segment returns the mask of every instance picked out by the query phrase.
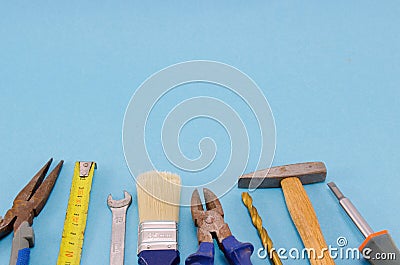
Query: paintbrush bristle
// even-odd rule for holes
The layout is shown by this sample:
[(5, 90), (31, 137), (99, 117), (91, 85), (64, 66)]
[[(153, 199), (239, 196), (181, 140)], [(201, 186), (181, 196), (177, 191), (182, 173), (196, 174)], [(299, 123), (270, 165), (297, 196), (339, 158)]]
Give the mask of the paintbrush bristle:
[(179, 176), (175, 174), (167, 172), (150, 171), (142, 174), (137, 177), (137, 186), (138, 208), (140, 222), (153, 221), (172, 221), (179, 222), (179, 207), (180, 201), (181, 181)]

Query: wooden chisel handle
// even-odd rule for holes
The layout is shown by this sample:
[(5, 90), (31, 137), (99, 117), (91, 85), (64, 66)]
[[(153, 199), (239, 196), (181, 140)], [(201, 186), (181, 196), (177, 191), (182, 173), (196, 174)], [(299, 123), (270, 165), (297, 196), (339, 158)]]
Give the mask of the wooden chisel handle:
[(316, 214), (303, 186), (299, 179), (295, 177), (290, 177), (281, 181), (281, 184), (288, 210), (302, 240), (305, 248), (315, 250), (315, 255), (311, 251), (310, 260), (311, 265), (333, 265), (335, 264), (329, 253), (328, 248), (322, 233)]

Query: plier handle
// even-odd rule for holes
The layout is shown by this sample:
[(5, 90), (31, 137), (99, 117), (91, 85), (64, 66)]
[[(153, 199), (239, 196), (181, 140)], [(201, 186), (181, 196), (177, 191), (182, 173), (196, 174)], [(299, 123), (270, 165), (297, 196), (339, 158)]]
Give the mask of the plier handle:
[(223, 252), (230, 265), (251, 265), (250, 257), (255, 249), (251, 243), (241, 243), (233, 236), (228, 225), (224, 220), (224, 213), (220, 201), (214, 193), (208, 189), (204, 188), (203, 190), (207, 211), (204, 210), (198, 190), (194, 190), (191, 200), (191, 212), (194, 223), (197, 228), (197, 234), (199, 245), (198, 251), (187, 258), (185, 262), (186, 265), (210, 265), (214, 264), (214, 252), (215, 254), (213, 239), (216, 239), (219, 247)]
[(45, 179), (47, 173), (53, 160), (51, 158), (18, 194), (14, 199), (12, 208), (8, 210), (3, 220), (0, 216), (0, 239), (14, 231), (12, 250), (9, 265), (25, 265), (29, 264), (29, 260), (30, 248), (34, 246), (34, 233), (32, 227), (34, 217), (38, 216), (46, 203), (58, 177), (63, 164), (62, 160)]

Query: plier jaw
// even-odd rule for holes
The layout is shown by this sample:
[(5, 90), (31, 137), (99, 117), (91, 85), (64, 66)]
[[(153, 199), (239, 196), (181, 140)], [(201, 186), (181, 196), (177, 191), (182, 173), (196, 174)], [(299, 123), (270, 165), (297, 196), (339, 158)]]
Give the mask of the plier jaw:
[(27, 222), (32, 225), (34, 217), (38, 215), (44, 207), (57, 179), (63, 164), (62, 160), (49, 175), (45, 178), (52, 162), (51, 158), (37, 173), (29, 182), (18, 194), (14, 199), (12, 208), (8, 210), (3, 220), (0, 216), (0, 239), (13, 231), (16, 232), (23, 222)]
[(251, 265), (250, 257), (254, 250), (254, 247), (249, 243), (242, 243), (236, 240), (229, 227), (224, 220), (224, 212), (221, 203), (215, 194), (208, 189), (204, 188), (203, 191), (205, 200), (206, 210), (205, 212), (197, 189), (194, 190), (191, 200), (191, 212), (194, 223), (197, 228), (197, 234), (199, 245), (198, 251), (187, 258), (185, 262), (186, 265), (210, 265), (214, 264), (214, 250), (213, 239), (217, 240), (219, 248), (223, 251), (225, 256), (231, 265), (241, 264), (242, 265)]
[(227, 237), (232, 235), (228, 225), (224, 221), (224, 213), (220, 202), (214, 193), (208, 189), (204, 188), (203, 190), (205, 201), (207, 211), (204, 210), (200, 197), (199, 193), (197, 189), (193, 192), (191, 200), (191, 207), (192, 217), (196, 227), (198, 227), (198, 239), (199, 243), (206, 242), (213, 242), (213, 238), (217, 240), (219, 244)]
[(27, 208), (30, 208), (30, 206), (27, 206), (31, 203), (22, 201), (23, 202), (19, 202), (10, 209), (7, 212), (4, 218), (5, 219), (0, 220), (0, 238), (2, 238), (9, 234), (14, 230), (14, 233), (19, 228), (21, 224), (25, 221), (29, 223), (29, 225), (32, 225), (34, 216), (33, 215), (31, 211), (23, 213), (25, 214), (20, 214), (20, 212)]

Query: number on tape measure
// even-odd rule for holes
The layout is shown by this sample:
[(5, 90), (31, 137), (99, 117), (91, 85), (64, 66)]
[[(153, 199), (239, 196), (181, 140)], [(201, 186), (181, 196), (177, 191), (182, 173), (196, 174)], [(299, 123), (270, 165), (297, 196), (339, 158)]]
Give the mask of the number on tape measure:
[(80, 263), (82, 249), (87, 218), (88, 209), (90, 197), (90, 192), (96, 164), (95, 162), (76, 162), (74, 172), (65, 220), (59, 254), (57, 262), (57, 265), (79, 265)]

